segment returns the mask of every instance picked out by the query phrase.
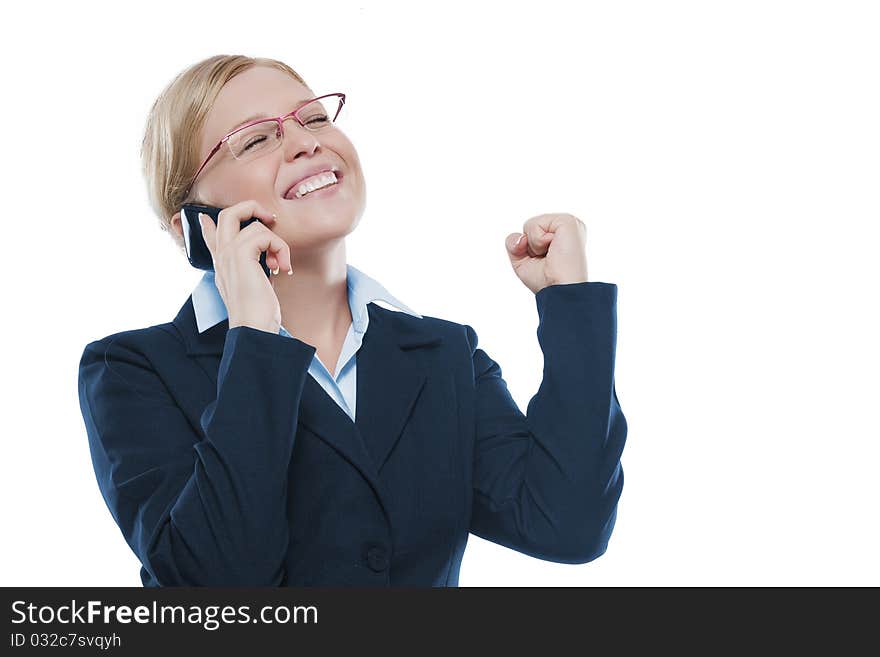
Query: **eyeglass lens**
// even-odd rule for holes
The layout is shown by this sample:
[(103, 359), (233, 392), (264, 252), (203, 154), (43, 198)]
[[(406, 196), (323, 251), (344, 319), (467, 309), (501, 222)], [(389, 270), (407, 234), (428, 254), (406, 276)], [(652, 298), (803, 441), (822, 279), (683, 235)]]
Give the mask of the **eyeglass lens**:
[[(282, 138), (277, 121), (267, 120), (237, 131), (226, 141), (235, 159), (249, 159), (274, 149), (280, 145)], [(300, 118), (307, 129), (313, 131), (318, 131), (332, 124), (341, 107), (341, 99), (337, 96), (330, 96), (310, 103), (302, 107), (298, 113)], [(288, 120), (296, 121), (291, 115)]]

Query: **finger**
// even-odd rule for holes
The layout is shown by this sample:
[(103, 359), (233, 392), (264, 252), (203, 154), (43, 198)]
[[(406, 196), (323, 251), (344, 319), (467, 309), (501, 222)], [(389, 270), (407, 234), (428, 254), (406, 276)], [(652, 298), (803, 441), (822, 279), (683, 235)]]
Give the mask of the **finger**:
[(260, 223), (254, 222), (241, 231), (242, 239), (246, 240), (248, 249), (253, 256), (258, 257), (263, 251), (267, 252), (267, 266), (271, 255), (276, 263), (270, 269), (279, 269), (279, 275), (282, 271), (291, 276), (293, 267), (289, 244), (275, 233)]
[(526, 228), (527, 242), (527, 251), (530, 256), (535, 257), (546, 255), (550, 239), (549, 239), (552, 234), (546, 231), (536, 222)]
[(214, 258), (214, 248), (216, 236), (216, 226), (210, 216), (203, 213), (198, 213), (198, 218), (205, 243), (212, 257), (212, 261)]
[(254, 200), (250, 199), (233, 205), (219, 212), (217, 233), (215, 243), (216, 249), (218, 253), (241, 232), (241, 223), (251, 218), (255, 217), (265, 224), (274, 225), (277, 218)]

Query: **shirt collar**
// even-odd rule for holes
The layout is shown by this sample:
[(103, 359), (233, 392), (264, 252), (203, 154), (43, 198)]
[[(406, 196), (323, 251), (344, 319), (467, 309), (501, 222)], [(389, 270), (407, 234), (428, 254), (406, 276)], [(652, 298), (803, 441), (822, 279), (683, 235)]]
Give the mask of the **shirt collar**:
[[(423, 317), (395, 298), (377, 281), (351, 265), (347, 265), (347, 282), (348, 300), (353, 322), (353, 329), (359, 333), (365, 333), (369, 320), (367, 306), (370, 302), (378, 300), (391, 304), (406, 313), (418, 318)], [(227, 318), (228, 313), (219, 291), (214, 282), (214, 271), (206, 271), (192, 293), (193, 308), (199, 333), (202, 333)]]

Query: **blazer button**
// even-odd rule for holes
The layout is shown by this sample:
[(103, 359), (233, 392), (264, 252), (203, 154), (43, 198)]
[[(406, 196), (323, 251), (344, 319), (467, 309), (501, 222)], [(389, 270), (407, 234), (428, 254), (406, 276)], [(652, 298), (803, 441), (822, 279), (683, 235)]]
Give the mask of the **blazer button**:
[(387, 569), (389, 564), (388, 559), (388, 553), (385, 547), (373, 544), (369, 545), (365, 555), (367, 564), (374, 572), (381, 572)]

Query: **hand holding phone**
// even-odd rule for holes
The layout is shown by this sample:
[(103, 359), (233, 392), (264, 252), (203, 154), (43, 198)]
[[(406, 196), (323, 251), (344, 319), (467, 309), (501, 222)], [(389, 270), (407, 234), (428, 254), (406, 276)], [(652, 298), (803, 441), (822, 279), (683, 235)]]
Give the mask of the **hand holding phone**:
[[(215, 271), (215, 283), (227, 307), (230, 329), (243, 325), (277, 334), (281, 324), (280, 306), (271, 283), (271, 273), (268, 265), (273, 264), (286, 274), (293, 269), (289, 245), (270, 229), (277, 220), (254, 200), (247, 200), (223, 209), (187, 203), (181, 209), (181, 219), (188, 259), (194, 267)], [(199, 214), (206, 217), (200, 221)]]
[[(192, 266), (205, 271), (214, 271), (214, 265), (212, 256), (205, 242), (198, 215), (202, 213), (207, 215), (217, 224), (219, 215), (223, 208), (197, 204), (183, 204), (181, 208), (181, 222), (186, 253), (189, 261)], [(267, 277), (271, 275), (267, 262), (266, 253), (262, 252), (259, 261)], [(239, 223), (242, 229), (259, 219), (255, 216)]]

